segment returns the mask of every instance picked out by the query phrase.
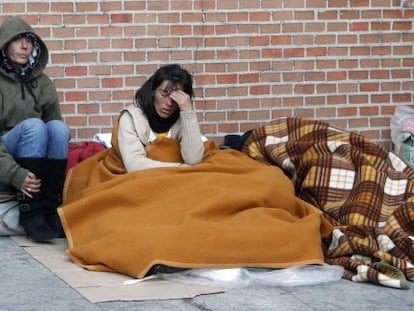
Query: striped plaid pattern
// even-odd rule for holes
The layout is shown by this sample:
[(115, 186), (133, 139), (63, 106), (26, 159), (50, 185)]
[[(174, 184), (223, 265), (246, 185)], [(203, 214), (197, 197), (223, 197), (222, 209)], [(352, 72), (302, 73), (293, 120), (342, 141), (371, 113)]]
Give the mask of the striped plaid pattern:
[(327, 263), (342, 265), (346, 270), (343, 278), (355, 281), (368, 281), (390, 287), (408, 288), (407, 280), (414, 281), (414, 172), (395, 154), (357, 133), (351, 133), (332, 126), (325, 122), (291, 117), (275, 120), (264, 126), (254, 130), (244, 146), (243, 152), (258, 161), (281, 167), (294, 183), (297, 195), (320, 209), (335, 228), (330, 238), (323, 241), (326, 247), (325, 258)]

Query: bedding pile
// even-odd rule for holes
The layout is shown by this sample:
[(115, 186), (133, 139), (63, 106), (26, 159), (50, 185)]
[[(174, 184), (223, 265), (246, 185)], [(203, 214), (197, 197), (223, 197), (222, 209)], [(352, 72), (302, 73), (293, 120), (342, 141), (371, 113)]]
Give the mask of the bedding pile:
[(392, 152), (356, 133), (348, 132), (321, 121), (292, 117), (278, 119), (252, 131), (243, 148), (243, 153), (261, 163), (281, 168), (294, 184), (296, 195), (319, 209), (330, 222), (333, 227), (332, 235), (324, 239), (325, 261), (330, 264), (343, 266), (345, 270), (344, 278), (354, 281), (366, 281), (397, 288), (408, 288), (409, 282), (414, 280), (414, 172), (408, 165)]
[[(330, 235), (332, 227), (319, 210), (296, 196), (293, 184), (280, 168), (258, 162), (235, 150), (219, 150), (212, 141), (205, 142), (205, 154), (202, 163), (188, 167), (156, 168), (126, 173), (119, 152), (116, 129), (114, 128), (112, 146), (79, 163), (69, 171), (66, 179), (62, 205), (58, 210), (68, 241), (67, 254), (75, 263), (90, 270), (119, 272), (135, 278), (142, 278), (152, 273), (154, 267), (163, 266), (177, 268), (227, 268), (248, 267), (283, 268), (311, 264), (324, 265), (322, 238)], [(167, 138), (162, 138), (147, 147), (147, 155), (152, 159), (176, 162), (181, 160), (178, 142)]]

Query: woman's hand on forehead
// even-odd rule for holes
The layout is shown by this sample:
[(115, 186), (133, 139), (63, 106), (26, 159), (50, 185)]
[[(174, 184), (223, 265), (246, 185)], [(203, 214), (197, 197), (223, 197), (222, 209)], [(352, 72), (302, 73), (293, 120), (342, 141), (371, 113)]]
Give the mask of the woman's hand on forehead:
[(190, 96), (186, 93), (180, 89), (176, 89), (171, 92), (169, 96), (177, 105), (180, 109), (180, 111), (191, 111), (192, 109), (192, 105)]

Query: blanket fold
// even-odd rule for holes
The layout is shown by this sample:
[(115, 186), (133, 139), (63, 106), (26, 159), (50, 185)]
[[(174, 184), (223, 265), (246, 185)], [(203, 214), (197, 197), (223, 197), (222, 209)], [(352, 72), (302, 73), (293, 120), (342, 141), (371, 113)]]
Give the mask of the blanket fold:
[[(159, 264), (181, 268), (206, 268), (253, 267), (282, 268), (305, 264), (325, 264), (321, 241), (323, 237), (329, 236), (332, 228), (320, 211), (310, 204), (295, 196), (293, 184), (278, 167), (260, 163), (235, 150), (219, 150), (211, 140), (205, 143), (206, 152), (202, 163), (188, 167), (158, 168), (126, 173), (117, 147), (115, 127), (111, 148), (83, 161), (70, 170), (65, 183), (64, 202), (59, 212), (68, 240), (68, 255), (74, 262), (88, 269), (100, 271), (115, 271), (138, 278), (144, 277), (153, 266)], [(148, 156), (159, 159), (173, 159), (179, 155), (179, 142), (162, 137), (148, 148)]]

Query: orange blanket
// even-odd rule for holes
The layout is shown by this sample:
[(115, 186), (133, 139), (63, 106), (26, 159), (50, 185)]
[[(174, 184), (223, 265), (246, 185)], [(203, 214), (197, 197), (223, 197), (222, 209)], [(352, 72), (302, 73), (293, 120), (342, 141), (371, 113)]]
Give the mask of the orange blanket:
[[(217, 149), (212, 142), (206, 143), (206, 151), (203, 163), (189, 167), (149, 169), (126, 174), (118, 153), (117, 142), (113, 140), (111, 149), (105, 150), (80, 163), (69, 172), (65, 183), (64, 202), (59, 212), (67, 237), (69, 246), (67, 253), (74, 262), (87, 269), (101, 271), (115, 271), (138, 278), (143, 278), (154, 265), (159, 264), (181, 268), (269, 267), (282, 268), (302, 264), (325, 264), (321, 245), (321, 237), (329, 234), (332, 228), (320, 211), (295, 196), (292, 183), (279, 168), (262, 164), (237, 151)], [(177, 143), (169, 139), (161, 139), (152, 145), (148, 152), (152, 158), (173, 160), (179, 156)]]

